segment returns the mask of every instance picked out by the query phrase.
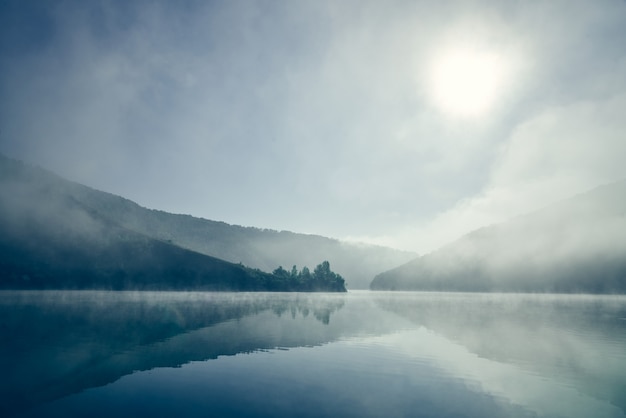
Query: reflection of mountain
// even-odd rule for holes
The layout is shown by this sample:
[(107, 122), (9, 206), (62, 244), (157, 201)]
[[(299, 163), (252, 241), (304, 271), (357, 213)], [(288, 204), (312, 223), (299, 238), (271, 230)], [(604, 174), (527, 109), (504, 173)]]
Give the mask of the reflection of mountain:
[(390, 290), (492, 291), (610, 293), (626, 293), (626, 181), (601, 187), (551, 206), (543, 210), (519, 217), (502, 224), (480, 229), (439, 250), (376, 276), (371, 285), (371, 289)]
[[(222, 370), (224, 374), (204, 377), (195, 395), (206, 398), (206, 388), (220, 388), (225, 377), (231, 386), (223, 391), (232, 402), (241, 402), (243, 392), (259, 399), (286, 386), (296, 386), (305, 403), (314, 398), (321, 403), (335, 401), (353, 411), (355, 402), (366, 412), (373, 402), (389, 401), (389, 405), (410, 405), (423, 411), (432, 396), (466, 406), (458, 391), (447, 394), (455, 380), (459, 386), (485, 385), (471, 392), (490, 397), (504, 397), (535, 412), (543, 402), (570, 405), (581, 394), (605, 406), (607, 400), (625, 410), (624, 388), (626, 374), (623, 349), (626, 339), (626, 299), (614, 297), (391, 292), (385, 293), (353, 292), (349, 294), (110, 292), (0, 292), (0, 366), (4, 376), (0, 381), (0, 416), (8, 416), (53, 399), (67, 398), (61, 402), (92, 398), (97, 393), (128, 393), (128, 381), (154, 381), (159, 391), (148, 390), (141, 398), (151, 403), (156, 394), (188, 387), (189, 371)], [(181, 372), (162, 369), (125, 378), (111, 386), (76, 397), (69, 395), (112, 382), (137, 370), (147, 370), (269, 349), (273, 352), (268, 355), (236, 356), (182, 368)], [(274, 382), (276, 378), (280, 383), (269, 392), (255, 385), (259, 382)], [(550, 390), (568, 387), (565, 396), (552, 398)], [(408, 404), (394, 398), (400, 388)], [(585, 398), (579, 402), (590, 408), (597, 404)], [(538, 413), (538, 416), (573, 416), (569, 414)], [(537, 387), (547, 395), (532, 399)], [(273, 348), (319, 347), (284, 351)], [(622, 416), (606, 414), (580, 414), (576, 416)], [(513, 416), (505, 414), (478, 414), (471, 416)], [(174, 402), (187, 404), (187, 395)], [(548, 408), (548, 412), (570, 408)], [(47, 403), (40, 410), (47, 413)]]
[(465, 347), (468, 351), (491, 361), (519, 366), (535, 375), (551, 378), (556, 376), (570, 380), (568, 384), (593, 397), (608, 401), (626, 412), (626, 366), (623, 362), (623, 348), (626, 343), (626, 305), (623, 300), (610, 296), (601, 297), (593, 296), (478, 294), (446, 293), (433, 294), (425, 293), (406, 294), (405, 293), (382, 295), (378, 300), (378, 305), (385, 310), (397, 314), (446, 338)]
[(220, 222), (146, 209), (129, 200), (68, 181), (42, 169), (38, 169), (0, 155), (0, 260), (1, 286), (7, 288), (42, 288), (47, 283), (40, 283), (45, 273), (73, 283), (46, 287), (81, 288), (77, 280), (102, 282), (101, 288), (146, 288), (145, 276), (150, 276), (152, 285), (161, 277), (178, 278), (178, 284), (170, 286), (158, 285), (151, 288), (195, 288), (212, 281), (204, 288), (242, 290), (275, 290), (268, 286), (258, 285), (269, 277), (243, 268), (237, 263), (271, 272), (280, 265), (290, 270), (293, 265), (312, 268), (327, 259), (335, 271), (347, 279), (351, 288), (366, 288), (371, 277), (378, 272), (410, 260), (415, 254), (379, 247), (350, 244), (324, 237), (235, 226)]
[[(161, 367), (176, 367), (188, 362), (272, 348), (318, 345), (337, 338), (337, 329), (329, 329), (331, 315), (344, 306), (342, 295), (316, 297), (306, 294), (264, 294), (166, 293), (40, 292), (9, 292), (0, 294), (0, 339), (0, 366), (4, 376), (0, 381), (0, 416), (7, 416), (29, 407), (93, 387), (107, 384), (135, 371)], [(307, 321), (306, 327), (297, 321)]]

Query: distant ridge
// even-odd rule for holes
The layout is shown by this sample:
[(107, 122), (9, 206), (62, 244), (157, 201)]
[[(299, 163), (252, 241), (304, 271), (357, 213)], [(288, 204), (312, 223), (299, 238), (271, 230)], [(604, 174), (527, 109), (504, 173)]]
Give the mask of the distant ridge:
[(126, 228), (105, 217), (79, 200), (69, 191), (80, 186), (64, 181), (42, 170), (30, 167), (20, 162), (0, 157), (0, 288), (7, 289), (192, 289), (219, 290), (267, 290), (274, 280), (272, 275), (230, 263), (173, 245)]
[(414, 258), (417, 254), (379, 246), (346, 242), (322, 236), (233, 225), (222, 222), (143, 208), (128, 199), (76, 185), (72, 194), (91, 207), (97, 208), (100, 213), (128, 228), (170, 243), (235, 263), (242, 263), (248, 266), (266, 271), (271, 271), (280, 265), (289, 270), (293, 265), (313, 267), (322, 260), (328, 260), (336, 271), (346, 278), (350, 289), (367, 289), (373, 275)]
[[(243, 284), (249, 277), (261, 274), (258, 270), (271, 271), (279, 266), (291, 269), (292, 265), (313, 267), (324, 260), (329, 260), (333, 269), (350, 280), (354, 287), (367, 287), (370, 277), (377, 272), (409, 260), (413, 254), (380, 247), (349, 244), (324, 237), (233, 226), (225, 223), (147, 209), (127, 199), (66, 180), (44, 169), (34, 167), (0, 155), (0, 224), (5, 239), (0, 239), (3, 253), (0, 257), (0, 267), (10, 277), (26, 277), (30, 280), (36, 280), (37, 274), (17, 274), (27, 267), (45, 269), (37, 260), (49, 264), (60, 254), (52, 253), (52, 249), (76, 255), (86, 271), (91, 263), (86, 260), (117, 260), (123, 253), (111, 254), (113, 246), (105, 245), (105, 241), (120, 239), (119, 248), (126, 246), (129, 259), (137, 261), (137, 266), (126, 266), (139, 271), (138, 265), (153, 265), (152, 275), (172, 275), (171, 268), (162, 266), (162, 252), (190, 259), (175, 265), (191, 268), (197, 263), (210, 261), (214, 268), (227, 269), (231, 274), (240, 275), (242, 289), (251, 284)], [(103, 268), (112, 287), (125, 285), (118, 267)], [(190, 276), (189, 286), (198, 286), (196, 273), (187, 272)], [(48, 248), (34, 245), (35, 236), (41, 242), (48, 242)], [(30, 241), (24, 242), (24, 230), (17, 227), (29, 229)], [(17, 243), (26, 247), (15, 253)], [(20, 268), (14, 266), (17, 259), (22, 259)], [(36, 228), (32, 227), (38, 223), (46, 224)], [(73, 213), (70, 218), (61, 213)], [(74, 238), (65, 241), (64, 236)], [(93, 253), (84, 254), (87, 249)]]
[(473, 291), (595, 293), (626, 293), (626, 180), (605, 185), (550, 206), (542, 210), (518, 217), (504, 223), (479, 229), (440, 249), (376, 276), (371, 284), (371, 289), (392, 290)]

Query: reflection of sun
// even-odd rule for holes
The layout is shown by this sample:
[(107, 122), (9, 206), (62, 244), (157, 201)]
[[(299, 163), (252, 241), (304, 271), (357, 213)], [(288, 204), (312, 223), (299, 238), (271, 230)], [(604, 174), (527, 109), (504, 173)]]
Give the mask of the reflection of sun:
[(436, 105), (444, 112), (450, 116), (471, 117), (477, 117), (486, 114), (492, 107), (498, 96), (503, 76), (503, 70), (501, 61), (497, 55), (484, 51), (479, 51), (459, 48), (446, 51), (435, 57), (431, 69), (430, 79), (432, 95)]

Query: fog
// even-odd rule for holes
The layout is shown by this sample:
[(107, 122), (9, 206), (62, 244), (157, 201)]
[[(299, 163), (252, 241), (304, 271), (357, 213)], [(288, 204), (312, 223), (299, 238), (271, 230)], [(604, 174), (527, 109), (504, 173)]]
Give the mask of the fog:
[[(226, 3), (141, 1), (128, 4), (101, 2), (56, 1), (41, 3), (9, 0), (0, 8), (0, 152), (50, 169), (74, 181), (130, 198), (143, 206), (237, 224), (382, 244), (423, 254), (436, 249), (477, 228), (523, 214), (585, 190), (626, 177), (624, 140), (624, 22), (626, 7), (622, 1), (563, 1), (527, 3), (459, 2), (352, 2), (316, 1), (267, 5), (263, 2)], [(477, 57), (487, 56), (498, 84), (483, 86), (494, 97), (447, 97), (443, 105), (432, 71), (450, 51), (469, 51)], [(459, 112), (459, 102), (483, 112)]]
[(513, 416), (621, 417), (626, 409), (624, 394), (624, 330), (625, 298), (613, 296), (521, 295), (394, 292), (355, 292), (337, 295), (256, 293), (49, 291), (6, 292), (0, 292), (0, 318), (6, 343), (0, 347), (0, 364), (4, 377), (0, 384), (3, 416), (36, 416), (76, 412), (106, 415), (125, 414), (138, 408), (163, 417), (176, 410), (186, 416), (205, 416), (207, 412), (228, 416), (346, 416), (355, 411), (360, 416), (400, 415), (443, 416), (460, 413), (473, 417)]
[[(299, 272), (305, 267), (312, 271), (325, 260), (331, 262), (332, 270), (347, 279), (350, 289), (367, 289), (374, 274), (394, 267), (414, 258), (415, 254), (371, 245), (350, 243), (319, 236), (231, 225), (185, 215), (177, 215), (144, 208), (129, 200), (65, 180), (48, 171), (0, 156), (0, 221), (2, 254), (0, 266), (3, 275), (0, 286), (7, 288), (34, 288), (41, 287), (84, 288), (82, 276), (105, 275), (91, 284), (96, 288), (112, 288), (117, 277), (157, 275), (153, 278), (155, 286), (160, 280), (159, 266), (169, 265), (172, 274), (200, 262), (199, 253), (205, 256), (204, 267), (210, 270), (218, 264), (230, 270), (258, 269), (269, 273), (282, 266), (289, 273), (295, 265)], [(224, 286), (235, 278), (222, 271)], [(169, 289), (167, 277), (163, 276), (164, 281), (159, 286)], [(208, 286), (212, 279), (206, 279), (197, 285)], [(36, 284), (29, 279), (34, 276), (38, 277)], [(178, 281), (172, 276), (171, 286)], [(19, 277), (28, 278), (25, 283)]]
[(324, 416), (624, 417), (626, 320), (626, 140), (626, 2), (620, 0), (527, 2), (390, 0), (216, 1), (4, 0), (0, 2), (0, 343), (0, 414), (32, 416), (121, 416), (140, 412), (147, 416)]
[(542, 210), (518, 217), (506, 222), (479, 229), (448, 245), (398, 268), (379, 275), (373, 287), (407, 289), (444, 290), (500, 291), (622, 293), (626, 288), (626, 262), (623, 256), (626, 250), (626, 181), (597, 188), (550, 206)]

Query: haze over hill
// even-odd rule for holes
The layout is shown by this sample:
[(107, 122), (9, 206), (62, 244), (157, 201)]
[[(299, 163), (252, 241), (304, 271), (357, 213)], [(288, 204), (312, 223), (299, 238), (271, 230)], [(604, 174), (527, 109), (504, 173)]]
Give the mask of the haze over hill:
[(125, 227), (142, 233), (201, 253), (266, 271), (271, 271), (280, 265), (289, 270), (294, 265), (300, 268), (305, 266), (312, 267), (322, 260), (328, 260), (336, 271), (344, 277), (350, 289), (366, 289), (373, 275), (403, 263), (415, 257), (415, 253), (379, 246), (347, 242), (321, 236), (233, 225), (217, 221), (147, 209), (127, 199), (83, 187), (74, 187), (70, 192), (87, 205), (98, 209), (103, 215), (115, 220)]
[(0, 289), (83, 289), (87, 288), (124, 290), (129, 289), (266, 290), (287, 290), (273, 275), (188, 250), (124, 227), (83, 202), (71, 193), (72, 189), (81, 187), (62, 180), (42, 170), (34, 169), (19, 162), (0, 157)]
[(626, 293), (626, 180), (599, 187), (527, 215), (518, 217), (504, 223), (479, 229), (440, 249), (376, 276), (371, 285), (371, 289), (410, 290), (499, 291), (618, 293)]
[[(293, 265), (312, 268), (324, 260), (328, 260), (335, 271), (348, 279), (353, 288), (366, 288), (373, 274), (409, 260), (414, 254), (381, 247), (350, 244), (323, 237), (234, 226), (219, 222), (146, 209), (129, 200), (65, 180), (45, 170), (37, 168), (0, 156), (0, 208), (2, 212), (4, 266), (22, 278), (55, 263), (79, 263), (83, 272), (100, 267), (110, 270), (108, 275), (115, 275), (114, 269), (106, 264), (117, 265), (120, 259), (125, 267), (167, 280), (166, 275), (178, 270), (191, 269), (195, 277), (207, 268), (206, 264), (223, 269), (224, 280), (229, 281), (232, 273), (243, 277), (252, 272), (239, 264), (269, 272), (281, 265), (290, 270)], [(20, 243), (21, 252), (14, 255), (16, 242)], [(163, 259), (170, 259), (171, 265), (163, 267)], [(19, 268), (15, 267), (15, 259), (22, 260)]]
[[(626, 116), (626, 2), (619, 0), (575, 1), (430, 1), (315, 0), (272, 2), (138, 0), (134, 1), (2, 0), (0, 12), (0, 152), (46, 168), (71, 180), (126, 197), (144, 206), (238, 224), (309, 233), (388, 246), (425, 254), (475, 229), (541, 208), (592, 187), (626, 177)], [(357, 276), (330, 260), (354, 289)], [(269, 265), (259, 258), (258, 268), (274, 268), (275, 253)], [(290, 269), (291, 253), (278, 262)], [(263, 251), (276, 244), (259, 238)]]

